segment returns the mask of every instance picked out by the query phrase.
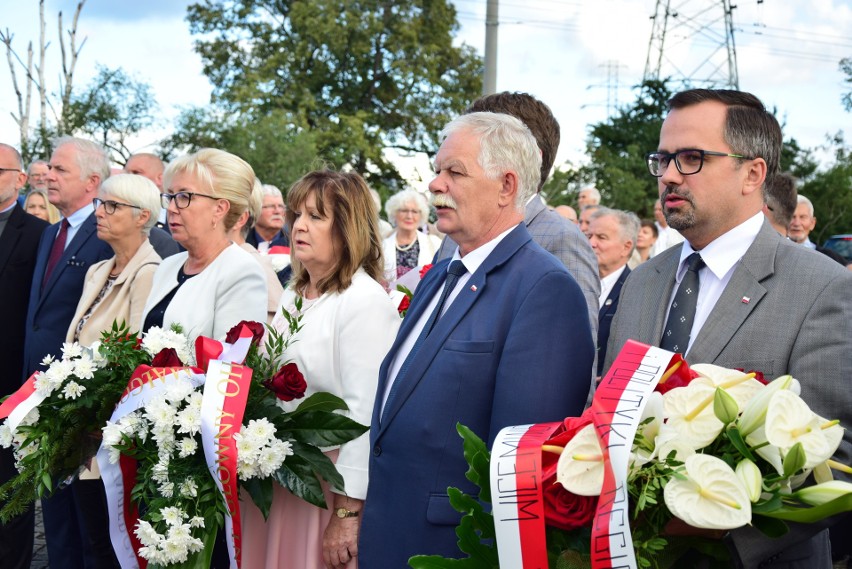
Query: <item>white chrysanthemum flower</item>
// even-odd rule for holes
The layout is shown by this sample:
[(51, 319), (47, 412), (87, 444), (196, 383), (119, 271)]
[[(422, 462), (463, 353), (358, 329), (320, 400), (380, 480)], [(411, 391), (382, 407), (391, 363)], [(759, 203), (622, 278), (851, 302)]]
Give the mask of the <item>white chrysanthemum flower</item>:
[(188, 498), (193, 498), (197, 497), (198, 492), (198, 488), (197, 484), (193, 478), (188, 478), (180, 483), (179, 487), (179, 491), (182, 496)]
[(74, 375), (81, 379), (92, 379), (94, 376), (94, 371), (98, 368), (95, 365), (93, 360), (87, 355), (83, 354), (74, 364)]
[(34, 383), (34, 388), (37, 393), (45, 397), (49, 396), (53, 391), (53, 384), (45, 372), (39, 372), (35, 374)]
[(75, 399), (80, 396), (84, 392), (86, 388), (74, 381), (69, 381), (64, 387), (62, 392), (65, 399)]
[(74, 362), (70, 360), (63, 360), (59, 361), (54, 361), (44, 374), (45, 378), (50, 381), (53, 389), (54, 389), (60, 385), (72, 375), (74, 371)]
[(155, 481), (162, 484), (168, 482), (169, 479), (168, 474), (169, 462), (161, 460), (152, 468), (152, 476)]
[(27, 414), (22, 420), (20, 424), (23, 425), (32, 425), (38, 422), (40, 417), (40, 413), (38, 407), (35, 407), (27, 413)]
[(167, 483), (159, 485), (158, 488), (159, 491), (162, 496), (168, 498), (173, 498), (175, 491), (175, 486), (173, 482), (167, 482)]
[(186, 437), (182, 438), (178, 441), (177, 448), (178, 454), (181, 458), (185, 458), (192, 455), (196, 452), (198, 446), (196, 441), (192, 438)]
[(44, 367), (49, 367), (55, 360), (54, 356), (50, 354), (48, 354), (41, 360), (40, 365)]
[(102, 364), (107, 363), (106, 359), (100, 352), (100, 348), (102, 344), (101, 340), (96, 340), (87, 350), (88, 355), (90, 356), (92, 360), (97, 366), (99, 368)]
[(105, 426), (102, 430), (102, 441), (105, 446), (113, 446), (121, 443), (124, 433), (119, 423), (114, 423), (108, 420)]
[(161, 509), (161, 514), (165, 522), (171, 526), (182, 523), (183, 520), (186, 516), (184, 512), (179, 508), (175, 507), (166, 507)]
[(63, 359), (71, 359), (79, 357), (82, 353), (82, 347), (78, 342), (71, 343), (65, 342), (67, 343), (63, 343), (62, 349)]
[(249, 437), (256, 438), (261, 442), (264, 443), (270, 440), (274, 437), (276, 430), (274, 424), (270, 422), (267, 418), (252, 419), (243, 429)]
[(8, 425), (4, 422), (0, 427), (0, 447), (5, 448), (11, 447), (13, 440), (13, 434), (11, 430)]
[(178, 381), (167, 384), (164, 395), (166, 400), (173, 404), (183, 402), (194, 390), (194, 388), (190, 382), (186, 381)]
[(190, 404), (181, 411), (177, 413), (176, 419), (177, 429), (178, 433), (185, 434), (192, 436), (199, 432), (201, 427), (201, 417), (200, 406), (197, 406)]
[(137, 525), (134, 532), (142, 545), (148, 547), (157, 547), (165, 538), (159, 534), (148, 521), (147, 521), (141, 519), (137, 521)]

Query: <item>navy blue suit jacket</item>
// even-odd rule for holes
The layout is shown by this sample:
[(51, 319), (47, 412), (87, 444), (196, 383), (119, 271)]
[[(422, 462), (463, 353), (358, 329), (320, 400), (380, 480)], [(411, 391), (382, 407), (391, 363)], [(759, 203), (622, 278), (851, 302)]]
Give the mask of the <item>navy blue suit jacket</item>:
[(59, 223), (54, 224), (42, 233), (32, 280), (26, 324), (26, 338), (24, 354), (24, 379), (39, 369), (39, 364), (45, 355), (61, 356), (61, 349), (81, 295), (87, 270), (95, 263), (112, 257), (114, 253), (108, 244), (98, 239), (96, 231), (96, 221), (93, 212), (81, 225), (59, 260), (48, 281), (42, 286), (42, 281), (51, 247), (59, 229)]
[(379, 418), (390, 365), (405, 340), (435, 294), (443, 287), (449, 258), (435, 265), (421, 282), (397, 338), (382, 365), (370, 433), (371, 451), (369, 486), (360, 534), (359, 565), (362, 569), (406, 567), (409, 556), (420, 554), (459, 555), (454, 530), (461, 516), (450, 507), (447, 486), (474, 490), (465, 477), (467, 466), (455, 423), (461, 422), (490, 443), (504, 426), (560, 420), (582, 412), (588, 391), (594, 348), (584, 294), (559, 260), (534, 243), (523, 223), (506, 236), (467, 282), (426, 339), (406, 373), (395, 380), (401, 382), (383, 417)]
[(598, 331), (597, 354), (597, 376), (601, 376), (602, 374), (606, 353), (607, 343), (609, 338), (611, 325), (617, 309), (621, 290), (623, 285), (631, 271), (629, 267), (625, 265), (624, 269), (611, 290), (604, 303), (600, 308), (598, 314)]

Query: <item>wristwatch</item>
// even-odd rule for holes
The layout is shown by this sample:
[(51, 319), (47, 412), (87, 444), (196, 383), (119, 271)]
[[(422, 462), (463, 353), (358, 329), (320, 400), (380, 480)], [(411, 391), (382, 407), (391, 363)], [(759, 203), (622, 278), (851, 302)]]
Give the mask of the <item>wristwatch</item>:
[(341, 519), (346, 518), (355, 517), (359, 516), (360, 511), (353, 511), (342, 507), (336, 509), (335, 512), (336, 516)]

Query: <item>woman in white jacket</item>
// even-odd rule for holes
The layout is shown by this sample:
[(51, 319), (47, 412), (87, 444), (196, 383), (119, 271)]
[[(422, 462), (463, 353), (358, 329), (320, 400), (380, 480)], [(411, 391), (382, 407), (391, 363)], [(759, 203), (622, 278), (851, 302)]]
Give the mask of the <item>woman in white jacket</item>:
[(431, 263), (436, 251), (440, 245), (440, 241), (437, 237), (424, 233), (418, 229), (428, 221), (429, 208), (425, 196), (417, 191), (409, 189), (399, 192), (388, 199), (385, 208), (388, 218), (395, 227), (395, 231), (383, 240), (383, 254), (385, 265), (385, 278), (388, 283), (392, 283), (412, 269)]

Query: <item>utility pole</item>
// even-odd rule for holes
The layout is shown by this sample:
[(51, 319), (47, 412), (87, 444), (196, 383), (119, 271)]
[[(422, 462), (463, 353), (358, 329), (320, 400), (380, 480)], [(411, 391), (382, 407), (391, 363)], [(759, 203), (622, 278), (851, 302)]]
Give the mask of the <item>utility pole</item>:
[(643, 80), (670, 80), (684, 87), (700, 87), (738, 89), (738, 76), (734, 36), (733, 9), (737, 7), (731, 4), (731, 0), (680, 0), (673, 8), (671, 0), (657, 0), (647, 54)]
[(485, 53), (484, 62), (483, 95), (488, 95), (496, 92), (497, 62), (498, 22), (498, 0), (487, 0), (486, 23)]

